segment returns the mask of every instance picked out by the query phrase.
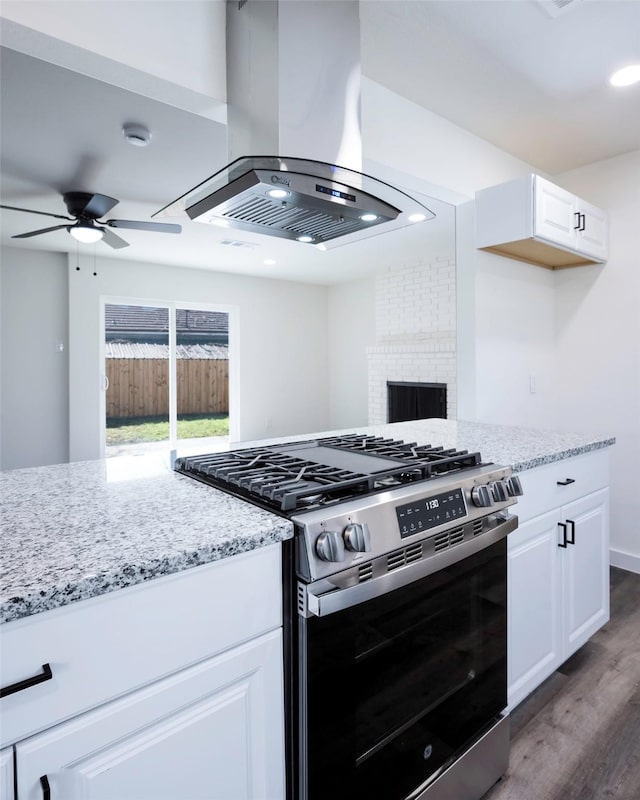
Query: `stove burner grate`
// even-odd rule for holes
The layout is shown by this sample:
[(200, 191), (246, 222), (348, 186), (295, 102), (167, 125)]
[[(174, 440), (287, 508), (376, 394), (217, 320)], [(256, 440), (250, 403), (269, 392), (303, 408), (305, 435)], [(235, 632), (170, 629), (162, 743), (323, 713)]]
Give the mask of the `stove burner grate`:
[(466, 451), (399, 441), (378, 437), (349, 434), (319, 439), (180, 458), (176, 460), (175, 470), (278, 511), (289, 513), (301, 508), (307, 511), (402, 485), (412, 481), (425, 480), (444, 474), (481, 466), (480, 454)]

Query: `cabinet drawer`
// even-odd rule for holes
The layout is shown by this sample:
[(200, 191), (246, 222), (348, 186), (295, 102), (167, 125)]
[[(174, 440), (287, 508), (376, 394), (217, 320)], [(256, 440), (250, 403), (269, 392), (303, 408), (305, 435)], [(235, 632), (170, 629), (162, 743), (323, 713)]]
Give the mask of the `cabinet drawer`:
[(0, 640), (2, 656), (0, 679), (3, 687), (38, 674), (43, 664), (50, 664), (53, 678), (5, 697), (0, 702), (2, 721), (2, 745), (9, 744), (154, 680), (282, 625), (281, 598), (281, 547), (274, 545), (50, 611), (0, 626)]
[(523, 496), (518, 498), (518, 503), (514, 510), (523, 522), (609, 485), (609, 457), (608, 448), (596, 451), (555, 462), (544, 466), (518, 473), (523, 489)]

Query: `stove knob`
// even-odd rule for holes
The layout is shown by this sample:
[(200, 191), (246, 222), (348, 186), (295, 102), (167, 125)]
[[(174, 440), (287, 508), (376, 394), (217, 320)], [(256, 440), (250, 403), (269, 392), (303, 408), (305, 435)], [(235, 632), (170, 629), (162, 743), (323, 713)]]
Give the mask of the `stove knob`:
[(490, 507), (493, 503), (492, 495), (487, 486), (475, 486), (471, 492), (471, 499), (474, 505), (480, 507)]
[(518, 477), (512, 476), (507, 479), (507, 489), (510, 496), (523, 496), (523, 491), (521, 483)]
[(370, 534), (367, 524), (351, 523), (345, 527), (343, 534), (344, 542), (347, 549), (352, 552), (369, 552), (371, 549), (371, 541)]
[(495, 502), (505, 502), (508, 498), (508, 493), (507, 486), (504, 481), (498, 480), (490, 484), (490, 488)]
[(321, 560), (329, 562), (342, 562), (345, 558), (344, 541), (339, 531), (325, 531), (319, 535), (316, 541), (316, 553)]

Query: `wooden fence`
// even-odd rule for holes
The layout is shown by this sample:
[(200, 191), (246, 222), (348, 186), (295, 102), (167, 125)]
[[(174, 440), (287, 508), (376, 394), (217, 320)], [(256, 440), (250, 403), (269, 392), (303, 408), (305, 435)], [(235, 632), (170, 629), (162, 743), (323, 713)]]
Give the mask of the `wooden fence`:
[[(133, 359), (107, 358), (106, 363), (108, 386), (106, 394), (106, 418), (165, 416), (169, 414), (169, 359)], [(177, 359), (177, 406), (178, 414), (228, 413), (228, 360), (202, 359)]]

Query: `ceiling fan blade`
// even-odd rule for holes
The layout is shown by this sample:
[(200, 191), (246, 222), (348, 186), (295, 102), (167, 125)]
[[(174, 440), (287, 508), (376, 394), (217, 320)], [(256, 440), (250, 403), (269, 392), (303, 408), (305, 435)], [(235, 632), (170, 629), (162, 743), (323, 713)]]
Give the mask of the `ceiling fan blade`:
[(100, 228), (103, 232), (103, 241), (112, 248), (117, 249), (128, 247), (130, 244), (112, 231), (107, 228)]
[(181, 233), (182, 229), (181, 225), (177, 224), (148, 222), (143, 221), (121, 220), (109, 220), (105, 223), (111, 227), (148, 231), (168, 233)]
[(97, 219), (108, 213), (114, 206), (118, 204), (119, 200), (100, 194), (94, 194), (83, 192), (73, 192), (64, 192), (63, 199), (69, 213), (76, 217), (81, 217)]
[(60, 225), (47, 228), (12, 236), (11, 238), (27, 238), (50, 232), (63, 229), (66, 229), (70, 226), (64, 225)]
[(43, 215), (55, 218), (73, 221), (72, 217), (56, 214), (48, 212), (43, 212), (31, 209), (29, 209), (7, 205), (0, 205), (0, 208), (25, 212), (35, 214)]

